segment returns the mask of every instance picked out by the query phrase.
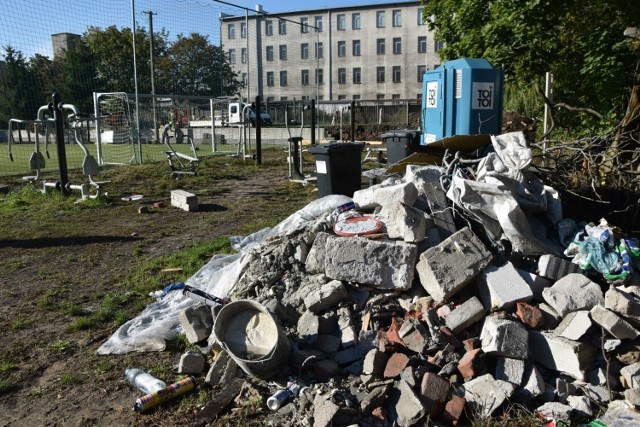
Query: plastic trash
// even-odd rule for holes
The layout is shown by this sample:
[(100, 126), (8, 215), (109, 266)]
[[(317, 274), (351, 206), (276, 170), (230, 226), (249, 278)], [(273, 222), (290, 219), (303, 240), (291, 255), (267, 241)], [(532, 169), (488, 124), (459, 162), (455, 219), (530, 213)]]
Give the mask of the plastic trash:
[(174, 399), (195, 389), (196, 385), (196, 380), (191, 376), (179, 381), (157, 391), (148, 394), (136, 400), (134, 406), (134, 410), (141, 413), (153, 408), (163, 403)]
[(134, 386), (144, 393), (149, 394), (164, 389), (167, 385), (162, 381), (157, 379), (150, 374), (146, 373), (140, 369), (134, 368), (127, 368), (125, 371), (125, 375), (129, 382)]
[(620, 267), (618, 260), (618, 253), (607, 250), (607, 249), (603, 241), (595, 237), (590, 236), (580, 243), (578, 253), (582, 261), (587, 263), (598, 272), (606, 274), (618, 272)]
[(267, 399), (267, 405), (270, 410), (275, 411), (281, 408), (285, 404), (292, 398), (297, 396), (301, 390), (301, 386), (296, 383), (290, 383), (286, 389), (280, 390)]

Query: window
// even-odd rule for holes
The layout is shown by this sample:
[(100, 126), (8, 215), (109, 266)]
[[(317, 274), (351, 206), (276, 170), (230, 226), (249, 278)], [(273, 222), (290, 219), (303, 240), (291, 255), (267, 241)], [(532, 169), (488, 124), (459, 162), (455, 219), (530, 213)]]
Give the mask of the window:
[(346, 95), (338, 95), (338, 100), (346, 100)]
[(345, 14), (338, 14), (337, 17), (337, 30), (341, 31), (346, 29), (346, 18)]
[(427, 51), (427, 37), (425, 36), (419, 36), (418, 39), (418, 53), (426, 53)]
[(376, 24), (377, 28), (384, 28), (385, 26), (385, 11), (377, 11), (376, 14)]
[(401, 81), (401, 67), (399, 66), (393, 66), (392, 69), (392, 74), (393, 82), (396, 83), (400, 83)]
[(400, 94), (392, 94), (392, 99), (400, 99)]
[(301, 24), (301, 32), (304, 33), (308, 33), (309, 31), (309, 20), (307, 17), (304, 17), (300, 19)]
[(353, 40), (352, 44), (353, 56), (361, 56), (361, 45), (360, 40)]
[(301, 59), (309, 59), (309, 44), (307, 43), (302, 43), (301, 46)]
[(338, 50), (338, 54), (337, 52), (338, 57), (345, 57), (346, 55), (346, 42), (344, 41), (338, 41), (338, 46), (337, 44)]
[(400, 27), (401, 25), (401, 10), (393, 10), (392, 12), (392, 16), (393, 24), (392, 22), (393, 27)]
[(287, 71), (280, 71), (280, 86), (287, 86)]
[(438, 41), (434, 43), (434, 51), (437, 52), (444, 46), (443, 42), (439, 41)]
[(241, 22), (240, 25), (241, 38), (246, 38), (247, 36), (247, 26), (245, 22)]
[(423, 8), (418, 8), (417, 11), (417, 25), (425, 25), (425, 22), (423, 16)]
[(242, 48), (241, 51), (241, 62), (244, 64), (248, 63), (247, 62), (247, 50), (246, 48)]
[(376, 94), (376, 99), (379, 100), (383, 100), (385, 99), (385, 95), (383, 94)]
[(286, 21), (282, 20), (279, 20), (279, 34), (281, 35), (285, 35), (286, 33)]
[(309, 70), (301, 70), (301, 84), (304, 86), (308, 86), (309, 84)]
[(266, 20), (265, 23), (265, 34), (268, 36), (272, 36), (273, 34), (273, 21), (271, 20)]
[(231, 39), (235, 39), (235, 24), (229, 24), (228, 27), (228, 38)]
[(310, 99), (310, 97), (306, 95), (303, 95), (301, 98), (302, 101), (309, 101)]
[(323, 20), (322, 16), (316, 16), (315, 19), (315, 26), (317, 29), (317, 31), (322, 32), (323, 30)]
[(323, 69), (320, 68), (315, 70), (315, 80), (317, 85), (319, 85), (323, 84)]
[(352, 16), (352, 28), (353, 30), (357, 30), (361, 29), (361, 22), (360, 13), (353, 13)]
[(279, 45), (279, 59), (282, 60), (287, 60), (287, 45)]
[(248, 80), (247, 73), (242, 73), (242, 83), (243, 87), (246, 87), (248, 83)]
[(346, 68), (338, 68), (338, 84), (346, 84)]
[(376, 79), (377, 83), (384, 83), (385, 81), (385, 68), (383, 67), (377, 67), (376, 70)]
[(417, 68), (417, 81), (419, 82), (423, 82), (423, 77), (426, 72), (426, 66), (424, 65), (418, 65)]
[(361, 96), (359, 95), (353, 95), (353, 99), (352, 97), (353, 100), (357, 100), (361, 99)]
[(267, 98), (267, 103), (270, 103), (275, 101), (275, 97), (271, 96), (270, 96), (268, 97)]
[(288, 99), (288, 97), (286, 96), (281, 96), (280, 99), (281, 102), (286, 102)]
[(401, 54), (402, 52), (402, 47), (401, 38), (393, 38), (393, 53), (396, 54)]
[(382, 39), (377, 39), (376, 46), (377, 55), (384, 55), (385, 53), (385, 40), (384, 38)]
[(231, 64), (235, 64), (236, 62), (236, 50), (234, 49), (229, 49), (229, 53), (228, 51), (229, 57), (229, 63)]
[(317, 43), (316, 44), (316, 58), (323, 58), (323, 42), (319, 42)]
[(272, 87), (275, 85), (274, 76), (274, 72), (267, 72), (266, 74), (266, 78), (267, 82), (266, 82), (268, 87)]
[(272, 46), (266, 46), (266, 60), (269, 61), (273, 61), (274, 59), (274, 47)]
[(353, 68), (353, 83), (356, 84), (361, 84), (361, 68), (357, 67), (359, 68)]

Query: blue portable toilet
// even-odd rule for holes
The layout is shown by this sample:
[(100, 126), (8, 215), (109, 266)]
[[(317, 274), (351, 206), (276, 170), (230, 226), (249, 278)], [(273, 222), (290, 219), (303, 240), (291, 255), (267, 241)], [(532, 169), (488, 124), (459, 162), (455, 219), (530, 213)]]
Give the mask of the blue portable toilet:
[(463, 58), (446, 62), (441, 66), (426, 73), (423, 79), (423, 98), (422, 102), (423, 120), (423, 138), (421, 144), (426, 145), (440, 139), (456, 135), (501, 134), (503, 97), (503, 70), (494, 68), (485, 58)]

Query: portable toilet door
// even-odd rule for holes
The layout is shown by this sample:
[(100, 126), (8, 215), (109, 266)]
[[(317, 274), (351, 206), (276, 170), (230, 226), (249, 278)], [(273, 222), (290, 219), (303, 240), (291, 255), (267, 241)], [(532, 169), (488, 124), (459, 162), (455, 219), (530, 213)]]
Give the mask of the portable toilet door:
[(503, 69), (495, 69), (485, 58), (463, 58), (457, 60), (449, 61), (442, 65), (446, 70), (446, 77), (448, 85), (446, 89), (446, 103), (447, 115), (446, 122), (452, 125), (450, 134), (444, 136), (461, 135), (488, 134), (501, 134), (503, 99)]
[(427, 145), (445, 137), (445, 104), (444, 100), (445, 78), (445, 71), (443, 67), (440, 67), (426, 72), (423, 77), (422, 106), (422, 134), (421, 145)]

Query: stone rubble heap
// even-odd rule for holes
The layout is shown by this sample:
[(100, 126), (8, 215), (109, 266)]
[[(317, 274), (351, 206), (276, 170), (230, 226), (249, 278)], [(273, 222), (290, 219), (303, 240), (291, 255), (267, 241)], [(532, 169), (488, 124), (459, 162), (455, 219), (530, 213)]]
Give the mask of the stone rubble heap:
[[(272, 415), (289, 419), (291, 424), (320, 427), (334, 425), (387, 425), (410, 426), (438, 419), (441, 425), (456, 425), (463, 420), (494, 415), (511, 403), (522, 403), (538, 413), (559, 420), (589, 420), (611, 401), (623, 399), (634, 408), (640, 407), (640, 284), (610, 285), (584, 271), (564, 257), (553, 255), (532, 256), (500, 250), (474, 225), (447, 208), (447, 199), (440, 185), (441, 168), (412, 166), (403, 179), (394, 177), (353, 194), (358, 214), (373, 215), (385, 224), (384, 234), (342, 238), (331, 231), (338, 214), (331, 212), (296, 233), (270, 241), (253, 250), (248, 268), (236, 285), (232, 299), (250, 299), (264, 305), (280, 323), (292, 345), (291, 359), (283, 361), (272, 377), (284, 387), (289, 378), (309, 387)], [(206, 306), (194, 306), (181, 313), (181, 322), (188, 339), (210, 349), (215, 339), (211, 333), (216, 311)], [(242, 372), (224, 350), (210, 361), (206, 382), (223, 387)], [(203, 373), (204, 357), (190, 353), (180, 363), (181, 373)], [(264, 385), (263, 398), (278, 389)]]

